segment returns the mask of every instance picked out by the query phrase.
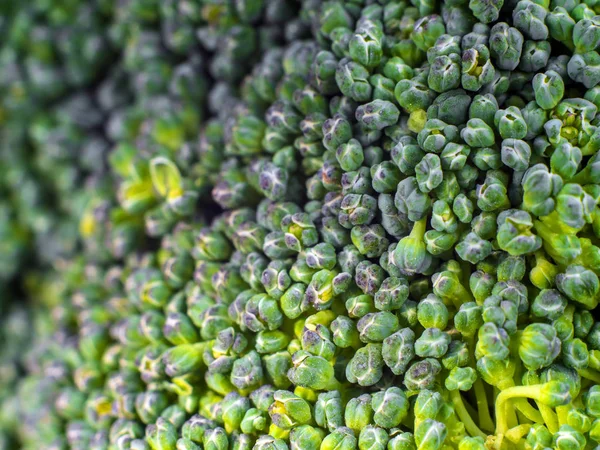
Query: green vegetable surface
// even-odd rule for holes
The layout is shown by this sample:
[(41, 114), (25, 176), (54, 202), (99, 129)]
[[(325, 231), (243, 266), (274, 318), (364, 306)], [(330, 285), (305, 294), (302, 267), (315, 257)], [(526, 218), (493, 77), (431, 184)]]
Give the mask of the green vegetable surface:
[(0, 0), (0, 450), (596, 450), (600, 448), (600, 3), (596, 0)]

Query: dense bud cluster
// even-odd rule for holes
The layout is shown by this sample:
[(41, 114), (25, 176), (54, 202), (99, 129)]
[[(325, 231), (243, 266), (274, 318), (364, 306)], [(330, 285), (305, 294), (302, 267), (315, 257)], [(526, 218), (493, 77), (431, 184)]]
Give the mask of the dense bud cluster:
[(600, 5), (594, 0), (36, 0), (0, 5), (0, 169), (0, 409), (0, 449), (85, 450), (585, 450), (600, 447), (600, 231)]

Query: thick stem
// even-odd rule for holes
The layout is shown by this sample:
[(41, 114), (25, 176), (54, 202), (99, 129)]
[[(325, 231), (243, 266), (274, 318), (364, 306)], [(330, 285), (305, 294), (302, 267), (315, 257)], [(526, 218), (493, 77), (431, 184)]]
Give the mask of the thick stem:
[(496, 436), (495, 449), (500, 450), (502, 447), (502, 442), (508, 430), (514, 428), (519, 425), (514, 423), (514, 418), (516, 414), (514, 409), (508, 407), (508, 400), (521, 397), (527, 397), (532, 398), (538, 394), (539, 389), (531, 389), (531, 386), (514, 386), (512, 387), (508, 387), (501, 391), (496, 398), (496, 405), (495, 409), (496, 415)]
[(479, 436), (485, 439), (487, 438), (487, 434), (480, 430), (473, 420), (471, 416), (466, 409), (463, 401), (462, 396), (458, 390), (450, 391), (452, 401), (455, 411), (460, 419), (463, 423), (467, 432), (474, 437)]
[(502, 390), (498, 395), (496, 399), (495, 409), (496, 413), (496, 435), (504, 435), (508, 429), (508, 415), (506, 409), (508, 400), (515, 398), (530, 398), (535, 399), (539, 398), (540, 390), (540, 385), (534, 385), (532, 386), (515, 386)]

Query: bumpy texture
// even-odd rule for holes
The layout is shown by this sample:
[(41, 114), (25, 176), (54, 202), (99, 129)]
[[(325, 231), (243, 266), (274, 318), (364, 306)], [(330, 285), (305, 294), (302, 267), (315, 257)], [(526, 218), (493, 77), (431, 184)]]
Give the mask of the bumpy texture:
[(600, 145), (600, 5), (594, 0), (131, 0), (35, 0), (0, 3), (0, 314), (0, 449), (95, 450), (586, 450), (600, 447)]

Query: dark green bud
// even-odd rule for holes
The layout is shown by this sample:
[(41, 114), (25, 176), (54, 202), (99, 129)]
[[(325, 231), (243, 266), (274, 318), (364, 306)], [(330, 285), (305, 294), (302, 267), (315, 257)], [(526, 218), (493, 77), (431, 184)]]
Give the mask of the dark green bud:
[(382, 376), (382, 371), (384, 363), (382, 356), (382, 345), (371, 343), (360, 349), (356, 352), (346, 368), (346, 378), (352, 383), (356, 383), (362, 386), (371, 386), (378, 382)]
[(431, 358), (427, 358), (421, 361), (415, 362), (407, 369), (404, 379), (404, 384), (409, 391), (421, 390), (426, 389), (430, 389), (434, 387), (436, 377), (441, 370), (441, 364), (436, 360)]

